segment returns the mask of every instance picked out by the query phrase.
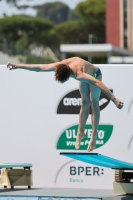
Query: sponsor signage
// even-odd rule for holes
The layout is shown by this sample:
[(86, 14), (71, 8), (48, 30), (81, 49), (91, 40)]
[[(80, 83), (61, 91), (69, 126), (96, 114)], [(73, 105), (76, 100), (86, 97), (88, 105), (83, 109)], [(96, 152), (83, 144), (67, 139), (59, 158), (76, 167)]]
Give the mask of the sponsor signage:
[[(67, 181), (72, 183), (76, 182), (77, 183), (83, 183), (85, 179), (84, 178), (90, 179), (90, 178), (103, 176), (104, 174), (104, 168), (98, 167), (100, 166), (96, 166), (89, 164), (91, 165), (87, 165), (83, 164), (81, 166), (81, 162), (74, 161), (73, 165), (71, 162), (71, 164), (67, 163), (64, 165), (63, 166), (60, 171), (58, 171), (55, 181), (55, 183), (57, 182), (59, 177), (61, 176), (59, 175), (64, 173), (63, 172), (67, 173), (68, 177), (67, 175), (68, 180)], [(80, 166), (79, 164), (80, 162)]]
[[(71, 159), (68, 163), (68, 161), (61, 166), (60, 167), (56, 174), (55, 179), (55, 183), (57, 186), (64, 181), (67, 186), (84, 188), (84, 187), (87, 183), (87, 188), (95, 188), (95, 186), (99, 188), (100, 187), (104, 189), (104, 185), (103, 183), (106, 182), (106, 176), (107, 178), (110, 173), (112, 176), (111, 180), (113, 180), (114, 173), (112, 169), (100, 167), (97, 165), (89, 164), (89, 163), (87, 164), (83, 162)], [(102, 182), (103, 185), (101, 185)], [(112, 183), (111, 184), (112, 186)]]
[[(78, 129), (78, 125), (77, 125), (70, 127), (63, 132), (60, 136), (57, 143), (57, 147), (55, 148), (62, 150), (76, 150), (75, 147), (75, 145), (76, 137)], [(110, 138), (112, 134), (113, 130), (113, 125), (109, 125), (105, 124), (106, 125), (101, 124), (103, 125), (99, 125), (97, 133), (96, 148), (98, 148), (104, 145)], [(89, 142), (91, 138), (92, 130), (92, 126), (88, 124), (88, 125), (85, 126), (85, 131), (86, 137), (81, 141), (80, 150), (86, 150), (88, 146)]]
[[(79, 90), (74, 90), (63, 97), (60, 102), (57, 109), (57, 114), (79, 114), (81, 105), (81, 96)], [(100, 110), (102, 110), (109, 104), (110, 100), (102, 91), (99, 99), (99, 102)], [(109, 90), (112, 92), (113, 92), (113, 90)], [(90, 109), (90, 113), (91, 115), (91, 111)]]

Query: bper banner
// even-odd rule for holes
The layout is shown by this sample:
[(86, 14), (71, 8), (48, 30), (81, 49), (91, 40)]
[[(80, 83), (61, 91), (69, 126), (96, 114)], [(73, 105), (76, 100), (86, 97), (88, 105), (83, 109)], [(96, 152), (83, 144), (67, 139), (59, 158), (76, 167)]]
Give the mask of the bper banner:
[[(19, 69), (10, 71), (4, 66), (0, 66), (0, 117), (1, 149), (1, 153), (0, 157), (1, 163), (33, 163), (33, 187), (54, 187), (108, 189), (113, 189), (114, 174), (114, 170), (70, 159), (60, 155), (60, 152), (86, 152), (86, 150), (90, 140), (92, 131), (91, 120), (91, 110), (85, 129), (86, 138), (82, 140), (80, 150), (75, 149), (75, 143), (78, 126), (78, 120), (81, 103), (81, 98), (78, 89), (78, 81), (71, 79), (65, 83), (61, 84), (55, 81), (53, 72), (35, 72)], [(132, 127), (133, 111), (133, 85), (132, 81), (133, 67), (132, 65), (97, 65), (102, 71), (103, 78), (102, 81), (114, 94), (118, 98), (125, 104), (122, 110), (117, 109), (115, 104), (108, 99), (106, 95), (102, 93), (99, 100), (100, 112), (100, 121), (97, 133), (96, 149), (92, 152), (102, 154), (110, 157), (129, 162), (133, 162), (133, 158), (132, 154), (133, 150), (133, 131)]]

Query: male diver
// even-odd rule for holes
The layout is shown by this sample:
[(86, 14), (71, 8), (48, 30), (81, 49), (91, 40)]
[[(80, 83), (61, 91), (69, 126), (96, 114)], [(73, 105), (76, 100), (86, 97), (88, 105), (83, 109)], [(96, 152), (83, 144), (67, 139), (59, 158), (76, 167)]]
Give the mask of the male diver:
[(99, 99), (101, 91), (108, 96), (109, 99), (113, 101), (117, 108), (121, 109), (124, 105), (125, 104), (118, 99), (114, 96), (114, 95), (106, 86), (102, 81), (102, 73), (100, 69), (96, 66), (86, 61), (79, 57), (74, 57), (66, 59), (65, 59), (59, 62), (57, 62), (49, 64), (40, 65), (26, 64), (18, 64), (8, 63), (7, 66), (10, 70), (17, 69), (23, 69), (40, 72), (41, 71), (54, 71), (55, 73), (55, 78), (58, 82), (63, 83), (67, 81), (70, 77), (75, 79), (75, 80), (79, 81), (79, 89), (81, 96), (82, 102), (80, 111), (79, 116), (79, 122), (78, 131), (75, 144), (75, 148), (78, 149), (80, 148), (80, 143), (82, 139), (86, 136), (84, 132), (85, 125), (88, 117), (89, 115), (89, 108), (91, 105), (92, 114), (91, 118), (92, 124), (92, 133), (90, 142), (88, 146), (87, 151), (89, 152), (95, 149), (96, 145), (96, 135), (99, 123), (100, 116), (99, 103)]

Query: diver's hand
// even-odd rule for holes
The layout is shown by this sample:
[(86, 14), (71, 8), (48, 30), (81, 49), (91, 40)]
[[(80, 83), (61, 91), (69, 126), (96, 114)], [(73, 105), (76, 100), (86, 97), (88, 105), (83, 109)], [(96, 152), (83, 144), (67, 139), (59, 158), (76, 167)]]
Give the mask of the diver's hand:
[(16, 69), (16, 65), (12, 63), (8, 63), (7, 66), (7, 67), (9, 70)]

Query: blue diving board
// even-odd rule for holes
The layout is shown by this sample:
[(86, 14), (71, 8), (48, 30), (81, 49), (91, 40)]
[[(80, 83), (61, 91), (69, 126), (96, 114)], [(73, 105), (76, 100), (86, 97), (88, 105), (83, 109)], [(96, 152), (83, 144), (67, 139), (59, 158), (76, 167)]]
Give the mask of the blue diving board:
[(101, 154), (95, 153), (71, 153), (61, 152), (60, 155), (66, 156), (73, 159), (88, 163), (95, 165), (96, 165), (109, 168), (114, 169), (129, 170), (133, 170), (133, 163), (130, 163), (119, 160), (105, 156)]
[(24, 163), (18, 164), (20, 163), (3, 163), (1, 164), (0, 165), (0, 169), (5, 168), (9, 169), (12, 168), (16, 168), (20, 167), (24, 168), (28, 168), (32, 167), (32, 164)]

